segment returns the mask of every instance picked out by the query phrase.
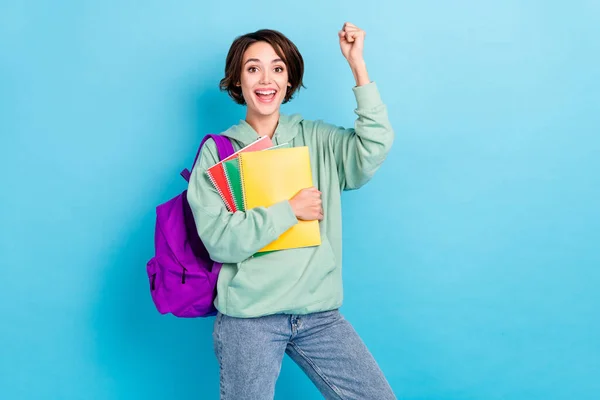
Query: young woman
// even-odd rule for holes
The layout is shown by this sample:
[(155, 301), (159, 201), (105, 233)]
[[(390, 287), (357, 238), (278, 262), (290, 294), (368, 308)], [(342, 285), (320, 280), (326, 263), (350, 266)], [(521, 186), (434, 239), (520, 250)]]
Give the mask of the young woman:
[[(280, 115), (280, 105), (289, 101), (302, 85), (304, 67), (302, 57), (295, 45), (278, 31), (262, 30), (235, 38), (226, 60), (225, 76), (220, 85), (236, 102), (247, 107), (247, 117), (221, 134), (230, 138), (236, 151), (267, 134), (275, 144), (288, 143), (292, 146), (309, 146), (315, 187), (303, 189), (292, 198), (268, 207), (260, 207), (241, 212), (229, 213), (204, 171), (219, 160), (213, 141), (206, 143), (193, 171), (188, 190), (188, 197), (200, 236), (213, 260), (223, 263), (217, 286), (218, 293), (215, 304), (219, 312), (215, 319), (213, 339), (220, 368), (221, 399), (272, 399), (284, 354), (288, 354), (302, 369), (327, 399), (395, 399), (394, 395), (380, 368), (349, 322), (338, 311), (343, 299), (341, 265), (342, 254), (341, 191), (359, 188), (369, 181), (386, 157), (392, 145), (394, 134), (376, 85), (369, 79), (363, 55), (365, 31), (347, 22), (338, 34), (342, 53), (348, 62), (356, 81), (353, 91), (357, 102), (355, 128), (345, 129), (325, 122), (304, 120), (301, 115)], [(297, 223), (299, 220), (319, 220), (322, 242), (320, 246), (279, 251), (258, 257), (251, 256)]]

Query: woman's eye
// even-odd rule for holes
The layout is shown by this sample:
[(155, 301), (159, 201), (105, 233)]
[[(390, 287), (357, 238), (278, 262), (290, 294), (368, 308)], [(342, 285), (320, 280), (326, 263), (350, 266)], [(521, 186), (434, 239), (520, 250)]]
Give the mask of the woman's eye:
[(276, 67), (274, 68), (275, 72), (279, 72), (277, 73), (283, 72), (283, 68), (281, 67)]
[(249, 67), (248, 69), (248, 73), (249, 72), (253, 73), (257, 71), (257, 68), (255, 67)]

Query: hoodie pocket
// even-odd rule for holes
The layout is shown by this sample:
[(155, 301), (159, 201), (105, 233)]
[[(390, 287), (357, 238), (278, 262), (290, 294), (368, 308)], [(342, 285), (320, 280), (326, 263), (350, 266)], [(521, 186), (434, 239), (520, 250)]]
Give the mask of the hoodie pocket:
[(238, 271), (229, 283), (229, 304), (235, 303), (235, 308), (274, 307), (285, 308), (318, 302), (330, 295), (331, 283), (330, 279), (337, 266), (336, 258), (328, 238), (322, 234), (321, 245), (303, 248), (278, 251), (258, 257), (254, 257), (238, 264)]

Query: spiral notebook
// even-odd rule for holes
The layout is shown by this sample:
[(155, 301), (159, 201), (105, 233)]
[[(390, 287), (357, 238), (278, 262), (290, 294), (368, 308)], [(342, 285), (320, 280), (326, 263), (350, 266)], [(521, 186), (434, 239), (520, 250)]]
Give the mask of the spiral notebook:
[(207, 169), (206, 173), (215, 188), (224, 202), (228, 210), (232, 212), (238, 211), (235, 200), (224, 169), (223, 163), (226, 161), (236, 159), (241, 153), (248, 152), (258, 151), (273, 147), (272, 140), (267, 136), (263, 136), (258, 139)]
[(241, 176), (239, 164), (239, 158), (234, 158), (223, 162), (223, 165), (226, 177), (227, 183), (232, 194), (232, 196), (235, 206), (238, 211), (245, 211), (243, 199), (243, 193), (241, 181)]
[[(232, 159), (224, 160), (223, 164), (226, 180), (232, 195), (233, 201), (237, 210), (240, 211), (245, 211), (243, 196), (242, 180), (238, 157)], [(259, 151), (270, 151), (276, 149), (285, 148), (289, 148), (289, 143), (285, 143), (271, 147)]]
[[(268, 151), (248, 152), (239, 155), (239, 165), (242, 188), (243, 208), (247, 210), (257, 207), (269, 207), (281, 201), (290, 199), (302, 189), (313, 186), (312, 174), (309, 151), (307, 146), (273, 149)], [(263, 248), (259, 252), (314, 246), (321, 245), (319, 221), (301, 221), (285, 232), (277, 239)]]

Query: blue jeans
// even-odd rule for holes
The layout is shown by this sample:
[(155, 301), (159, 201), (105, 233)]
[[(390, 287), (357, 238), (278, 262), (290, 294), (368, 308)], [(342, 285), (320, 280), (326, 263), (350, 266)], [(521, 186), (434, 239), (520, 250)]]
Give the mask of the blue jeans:
[(215, 351), (220, 367), (220, 387), (221, 399), (244, 400), (274, 399), (275, 384), (279, 375), (284, 354), (288, 354), (310, 378), (326, 399), (375, 399), (380, 400), (397, 399), (379, 367), (365, 345), (349, 322), (336, 310), (304, 315), (291, 315), (279, 314), (256, 318), (236, 318), (227, 316), (220, 313), (216, 316), (213, 335)]

